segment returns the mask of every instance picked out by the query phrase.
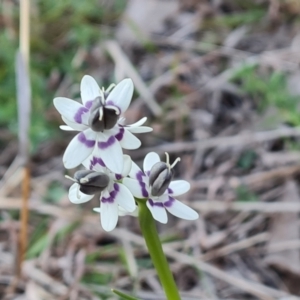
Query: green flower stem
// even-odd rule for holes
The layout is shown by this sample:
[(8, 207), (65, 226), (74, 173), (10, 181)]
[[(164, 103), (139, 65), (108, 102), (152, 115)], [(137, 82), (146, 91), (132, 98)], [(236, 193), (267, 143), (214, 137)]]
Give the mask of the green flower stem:
[(181, 300), (180, 296), (172, 274), (169, 267), (167, 260), (164, 254), (160, 240), (156, 228), (155, 221), (152, 216), (151, 213), (146, 205), (146, 202), (142, 200), (138, 200), (139, 212), (139, 221), (142, 233), (146, 242), (147, 247), (156, 270), (159, 278), (164, 289), (166, 296), (168, 300)]

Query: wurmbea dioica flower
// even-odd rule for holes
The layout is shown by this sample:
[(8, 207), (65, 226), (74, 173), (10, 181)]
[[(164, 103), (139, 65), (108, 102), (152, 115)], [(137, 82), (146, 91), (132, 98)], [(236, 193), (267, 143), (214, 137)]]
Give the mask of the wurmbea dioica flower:
[[(124, 209), (120, 206), (118, 206), (118, 215), (121, 216), (126, 216), (130, 215), (131, 216), (138, 217), (138, 208), (136, 205), (136, 209), (132, 212), (129, 212)], [(94, 211), (100, 213), (101, 215), (101, 208), (99, 207), (93, 209)]]
[(124, 160), (123, 169), (120, 174), (115, 174), (108, 169), (101, 158), (93, 157), (84, 161), (83, 164), (88, 170), (82, 170), (75, 173), (74, 178), (69, 178), (76, 182), (69, 188), (69, 198), (72, 203), (78, 204), (86, 202), (92, 199), (96, 194), (100, 193), (100, 209), (94, 209), (100, 213), (101, 217), (101, 224), (104, 230), (109, 231), (113, 230), (116, 226), (118, 220), (118, 216), (121, 215), (133, 213), (136, 211), (136, 206), (134, 198), (132, 194), (128, 188), (120, 182), (121, 179), (129, 174), (131, 167), (131, 160), (128, 155), (124, 155), (123, 160)]
[(135, 197), (140, 199), (147, 198), (146, 203), (154, 219), (162, 223), (167, 223), (168, 218), (167, 216), (166, 209), (170, 213), (177, 217), (188, 220), (194, 220), (198, 218), (198, 213), (186, 205), (174, 198), (175, 197), (185, 193), (190, 189), (190, 184), (184, 180), (180, 180), (172, 181), (173, 171), (172, 169), (180, 159), (177, 159), (171, 166), (169, 162), (169, 157), (167, 153), (166, 154), (167, 159), (166, 163), (160, 161), (158, 154), (152, 152), (147, 154), (144, 160), (143, 167), (144, 172), (132, 161), (132, 167), (128, 178), (123, 178), (123, 184), (126, 185)]
[(61, 129), (68, 130), (81, 131), (72, 139), (65, 152), (63, 158), (63, 162), (66, 168), (69, 169), (79, 166), (83, 161), (89, 157), (93, 157), (102, 160), (107, 168), (118, 174), (122, 173), (123, 163), (123, 155), (122, 148), (127, 149), (137, 149), (141, 144), (140, 140), (131, 133), (141, 133), (153, 131), (151, 127), (141, 126), (146, 122), (146, 117), (131, 125), (124, 125), (124, 118), (119, 117), (125, 112), (130, 104), (134, 89), (133, 84), (131, 79), (124, 79), (111, 90), (113, 85), (106, 90), (100, 89), (96, 81), (91, 76), (85, 75), (82, 80), (80, 87), (82, 100), (83, 104), (64, 97), (58, 97), (54, 99), (54, 105), (61, 115), (66, 125), (61, 126)]

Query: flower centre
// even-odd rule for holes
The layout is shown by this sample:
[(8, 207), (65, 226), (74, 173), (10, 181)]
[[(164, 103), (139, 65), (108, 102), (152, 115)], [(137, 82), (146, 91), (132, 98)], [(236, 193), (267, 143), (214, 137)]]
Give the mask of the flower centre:
[(179, 160), (180, 162), (180, 158), (177, 158), (171, 166), (169, 162), (169, 157), (168, 153), (164, 153), (166, 154), (166, 163), (164, 162), (159, 162), (153, 165), (153, 166), (150, 171), (149, 180), (150, 191), (152, 196), (157, 197), (161, 196), (166, 190), (168, 188), (173, 176), (173, 172), (172, 168), (176, 165)]
[(118, 107), (111, 105), (107, 105), (105, 101), (107, 97), (110, 90), (104, 91), (101, 90), (101, 95), (93, 100), (93, 103), (90, 110), (90, 114), (88, 122), (89, 125), (92, 130), (98, 132), (103, 132), (104, 130), (108, 130), (114, 127), (118, 120), (120, 113), (120, 111)]
[(83, 193), (89, 195), (93, 195), (99, 192), (101, 192), (108, 187), (109, 183), (110, 183), (110, 179), (108, 175), (102, 172), (98, 172), (87, 170), (79, 170), (81, 171), (77, 171), (74, 175), (74, 178), (67, 176), (66, 177), (79, 184), (79, 190)]

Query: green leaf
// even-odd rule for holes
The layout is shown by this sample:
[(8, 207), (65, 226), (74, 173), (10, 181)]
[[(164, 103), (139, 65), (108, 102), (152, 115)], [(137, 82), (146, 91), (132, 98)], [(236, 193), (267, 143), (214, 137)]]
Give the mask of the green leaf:
[(49, 241), (47, 234), (46, 234), (42, 236), (41, 236), (28, 250), (26, 254), (26, 258), (29, 259), (36, 257), (41, 254), (48, 245)]
[(112, 279), (112, 274), (110, 273), (100, 273), (96, 271), (92, 271), (87, 273), (82, 277), (82, 282), (84, 283), (102, 285), (107, 285)]
[(129, 300), (140, 300), (137, 298), (135, 298), (124, 293), (120, 291), (113, 289), (111, 291), (122, 298), (122, 299)]

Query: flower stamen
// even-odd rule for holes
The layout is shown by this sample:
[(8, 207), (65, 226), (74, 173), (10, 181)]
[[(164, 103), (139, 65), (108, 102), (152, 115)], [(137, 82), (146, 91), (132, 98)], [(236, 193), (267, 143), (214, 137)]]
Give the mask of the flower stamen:
[(110, 85), (105, 91), (106, 94), (109, 94), (112, 89), (117, 85), (113, 83), (111, 84)]
[(104, 113), (103, 108), (103, 106), (100, 106), (99, 111), (99, 120), (102, 121)]
[(65, 179), (66, 178), (72, 181), (77, 183), (78, 181), (75, 179), (67, 175), (65, 175)]
[(170, 165), (170, 160), (169, 155), (166, 151), (165, 153), (166, 157), (166, 164), (168, 167), (170, 171), (179, 161), (181, 161), (180, 157), (176, 158), (176, 160), (172, 163), (174, 164)]
[(170, 164), (169, 163), (169, 155), (166, 151), (165, 153), (166, 157), (166, 163), (169, 167)]
[(77, 193), (77, 198), (80, 199), (81, 198), (80, 191), (80, 185), (77, 185), (77, 191), (76, 195)]
[(113, 110), (117, 113), (115, 114), (118, 115), (121, 113), (119, 108), (115, 106), (111, 105), (106, 105), (105, 108)]
[(181, 162), (181, 158), (179, 157), (177, 158), (176, 159), (170, 167), (172, 169), (180, 160)]
[(105, 103), (105, 91), (102, 89), (104, 88), (100, 89), (100, 101), (103, 106)]
[(83, 184), (90, 182), (89, 181), (89, 179), (85, 177), (82, 178), (78, 181)]

